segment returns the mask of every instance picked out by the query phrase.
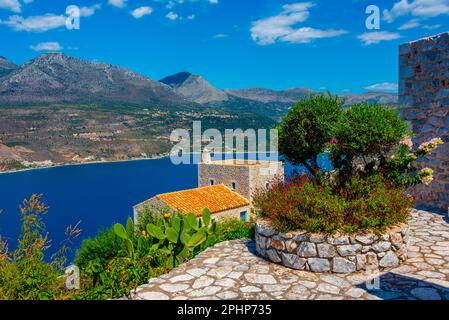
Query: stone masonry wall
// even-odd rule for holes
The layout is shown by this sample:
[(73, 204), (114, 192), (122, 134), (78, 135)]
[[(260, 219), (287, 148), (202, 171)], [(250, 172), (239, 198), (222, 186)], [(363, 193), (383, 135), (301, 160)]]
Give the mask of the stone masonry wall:
[(272, 161), (261, 161), (253, 165), (234, 165), (214, 163), (202, 163), (198, 165), (198, 183), (199, 187), (210, 186), (210, 179), (214, 179), (215, 184), (223, 184), (231, 188), (232, 182), (236, 182), (236, 189), (235, 191), (247, 199), (252, 203), (254, 193), (257, 190), (265, 187), (267, 182), (271, 183), (275, 180), (280, 179), (284, 179), (284, 165), (282, 162)]
[(435, 137), (441, 137), (445, 143), (434, 153), (417, 165), (421, 168), (428, 167), (434, 170), (434, 180), (429, 187), (420, 186), (415, 189), (417, 197), (417, 207), (425, 209), (441, 210), (447, 212), (449, 204), (449, 32), (404, 44), (400, 46), (399, 101), (404, 107), (401, 111), (403, 118), (408, 121), (416, 135), (414, 142), (419, 144)]
[(382, 235), (371, 234), (367, 235), (356, 235), (352, 236), (340, 235), (315, 234), (303, 231), (299, 231), (287, 233), (280, 233), (273, 228), (268, 220), (258, 218), (255, 227), (256, 250), (261, 255), (271, 261), (295, 269), (321, 273), (353, 273), (359, 271), (375, 271), (397, 266), (406, 260), (408, 253), (410, 241), (409, 234), (409, 227), (406, 223), (391, 228)]
[(250, 174), (248, 166), (240, 166), (222, 165), (214, 164), (202, 163), (198, 165), (198, 187), (204, 187), (210, 185), (210, 179), (214, 179), (215, 184), (223, 184), (231, 188), (232, 181), (236, 183), (236, 189), (235, 191), (247, 199), (250, 199)]
[(254, 194), (258, 190), (266, 187), (266, 183), (271, 183), (277, 180), (284, 180), (285, 171), (283, 162), (270, 161), (268, 162), (261, 162), (260, 165), (251, 167), (250, 170), (250, 198), (248, 198), (252, 204)]

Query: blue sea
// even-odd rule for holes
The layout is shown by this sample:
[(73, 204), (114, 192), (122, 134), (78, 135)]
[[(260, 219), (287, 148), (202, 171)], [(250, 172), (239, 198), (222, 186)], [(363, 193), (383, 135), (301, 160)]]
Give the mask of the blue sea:
[[(18, 207), (24, 198), (28, 198), (33, 194), (43, 194), (43, 200), (50, 207), (45, 219), (46, 227), (53, 246), (48, 250), (48, 254), (56, 250), (65, 237), (64, 233), (67, 226), (81, 222), (82, 235), (74, 242), (72, 247), (76, 250), (79, 246), (83, 238), (95, 236), (100, 229), (109, 227), (115, 223), (124, 223), (128, 217), (132, 215), (132, 206), (154, 196), (156, 194), (197, 187), (197, 165), (173, 165), (169, 157), (160, 159), (122, 162), (79, 165), (72, 165), (10, 173), (0, 174), (0, 233), (9, 243), (10, 247), (14, 248), (20, 231), (20, 217)], [(293, 167), (286, 165), (286, 174), (292, 173)]]

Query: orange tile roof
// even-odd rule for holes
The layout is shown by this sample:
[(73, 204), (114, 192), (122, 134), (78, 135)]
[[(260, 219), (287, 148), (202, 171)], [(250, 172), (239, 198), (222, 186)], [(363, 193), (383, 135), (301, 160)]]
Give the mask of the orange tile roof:
[(209, 208), (212, 214), (249, 205), (249, 201), (223, 184), (210, 186), (187, 190), (185, 190), (157, 195), (156, 197), (168, 205), (182, 214), (193, 213), (197, 216), (200, 216), (204, 208)]

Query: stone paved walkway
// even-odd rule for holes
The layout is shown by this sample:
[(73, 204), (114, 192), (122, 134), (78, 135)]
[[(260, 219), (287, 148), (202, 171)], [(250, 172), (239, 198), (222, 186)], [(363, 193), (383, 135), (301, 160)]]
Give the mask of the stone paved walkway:
[(269, 262), (256, 255), (254, 241), (239, 240), (222, 243), (206, 250), (193, 259), (159, 278), (151, 279), (148, 284), (141, 286), (132, 295), (132, 299), (178, 299), (309, 299), (414, 299), (449, 300), (449, 222), (444, 216), (423, 211), (413, 210), (411, 221), (411, 244), (407, 261), (402, 266), (385, 271), (379, 274), (380, 289), (368, 289), (366, 283), (367, 275), (363, 273), (348, 275), (326, 274), (318, 274), (290, 269)]

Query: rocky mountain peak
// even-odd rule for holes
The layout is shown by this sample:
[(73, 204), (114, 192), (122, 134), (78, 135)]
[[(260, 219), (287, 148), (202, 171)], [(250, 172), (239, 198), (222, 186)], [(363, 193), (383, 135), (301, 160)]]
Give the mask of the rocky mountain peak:
[(182, 105), (185, 99), (178, 95), (168, 86), (127, 69), (104, 63), (87, 61), (68, 56), (62, 53), (47, 53), (37, 57), (4, 76), (0, 82), (0, 102), (21, 103), (38, 103), (55, 102), (125, 104), (142, 105), (178, 104)]
[(189, 72), (180, 72), (175, 74), (174, 75), (168, 76), (160, 80), (160, 82), (161, 82), (172, 87), (178, 87), (182, 85), (189, 77), (199, 77)]
[(227, 94), (215, 87), (202, 77), (198, 75), (187, 72), (182, 72), (166, 77), (159, 81), (173, 88), (176, 92), (184, 97), (188, 100), (192, 102), (201, 103), (199, 104), (221, 102), (228, 100)]

